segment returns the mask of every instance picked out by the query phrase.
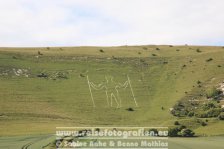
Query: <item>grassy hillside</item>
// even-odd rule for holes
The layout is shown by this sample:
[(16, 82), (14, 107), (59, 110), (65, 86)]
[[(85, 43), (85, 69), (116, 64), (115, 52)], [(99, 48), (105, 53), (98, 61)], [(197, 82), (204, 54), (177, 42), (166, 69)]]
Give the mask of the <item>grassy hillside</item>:
[[(182, 46), (149, 46), (132, 46), (110, 47), (66, 47), (54, 48), (50, 47), (42, 48), (0, 48), (0, 128), (1, 136), (36, 134), (44, 134), (55, 133), (55, 127), (60, 126), (97, 126), (101, 125), (132, 126), (174, 126), (173, 122), (177, 120), (195, 130), (198, 135), (219, 135), (224, 134), (224, 122), (213, 118), (209, 121), (207, 126), (203, 127), (197, 124), (194, 118), (177, 118), (170, 114), (170, 110), (178, 101), (194, 92), (197, 85), (197, 81), (207, 82), (211, 85), (216, 85), (224, 80), (224, 47)], [(94, 109), (87, 81), (87, 75), (92, 83), (99, 84), (105, 81), (105, 77), (112, 78), (116, 82), (124, 83), (129, 76), (138, 107), (136, 107), (130, 89), (120, 89), (119, 92), (122, 99), (122, 106), (117, 108), (114, 100), (112, 107), (108, 106), (104, 90), (93, 90), (93, 96), (96, 106)], [(127, 111), (130, 107), (135, 111)], [(212, 129), (214, 131), (206, 131)]]

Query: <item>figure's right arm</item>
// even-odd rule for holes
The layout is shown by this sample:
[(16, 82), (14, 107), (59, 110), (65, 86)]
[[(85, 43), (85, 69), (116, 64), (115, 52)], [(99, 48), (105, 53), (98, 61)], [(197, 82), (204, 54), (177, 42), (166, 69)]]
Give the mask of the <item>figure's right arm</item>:
[(92, 87), (96, 90), (100, 90), (106, 87), (102, 84), (96, 85), (94, 83), (90, 82), (91, 87)]

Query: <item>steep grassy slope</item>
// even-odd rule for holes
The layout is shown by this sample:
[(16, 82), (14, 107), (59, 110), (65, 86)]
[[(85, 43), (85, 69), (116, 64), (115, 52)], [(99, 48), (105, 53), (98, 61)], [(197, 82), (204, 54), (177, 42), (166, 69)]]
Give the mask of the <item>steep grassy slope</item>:
[[(101, 125), (138, 126), (172, 126), (174, 121), (178, 118), (172, 116), (169, 110), (177, 101), (186, 96), (186, 92), (190, 93), (197, 84), (198, 80), (204, 81), (215, 80), (214, 83), (224, 80), (224, 48), (220, 47), (167, 46), (136, 46), (134, 47), (125, 46), (121, 47), (78, 47), (70, 48), (66, 47), (58, 48), (0, 48), (0, 131), (2, 136), (11, 135), (54, 133), (56, 126), (97, 126)], [(113, 77), (114, 81), (124, 83), (129, 75), (133, 91), (139, 106), (136, 108), (129, 87), (125, 90), (119, 90), (122, 100), (122, 107), (116, 109), (115, 100), (112, 108), (108, 107), (104, 90), (93, 90), (93, 96), (96, 104), (96, 108), (93, 107), (87, 81), (87, 75), (91, 81), (98, 85), (105, 80), (106, 75), (108, 78)], [(211, 121), (208, 126), (202, 128), (194, 123), (194, 119), (185, 119), (179, 119), (195, 129), (198, 134), (211, 134), (213, 135), (224, 134), (223, 126), (224, 122), (216, 120)], [(203, 131), (215, 127), (218, 129), (214, 133)], [(129, 111), (125, 109), (132, 107), (135, 111)], [(211, 58), (214, 60), (207, 62), (206, 60)]]

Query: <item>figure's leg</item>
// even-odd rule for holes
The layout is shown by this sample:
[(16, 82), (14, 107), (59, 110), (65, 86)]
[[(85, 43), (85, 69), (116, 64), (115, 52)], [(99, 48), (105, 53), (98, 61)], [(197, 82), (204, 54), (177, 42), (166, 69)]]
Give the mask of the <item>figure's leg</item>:
[(122, 103), (119, 93), (119, 92), (116, 88), (117, 96), (117, 97), (119, 101), (119, 107), (123, 106), (122, 105)]
[(132, 87), (131, 82), (128, 75), (127, 76), (127, 77), (129, 84), (132, 96), (135, 103), (136, 107), (138, 107), (137, 101), (136, 101), (134, 93)]
[(111, 108), (112, 106), (113, 100), (112, 93), (111, 94), (110, 98), (111, 104)]
[(112, 103), (113, 97), (114, 99), (117, 104), (117, 109), (119, 107), (119, 103), (118, 103), (117, 99), (113, 93), (111, 93), (111, 105), (112, 107)]
[(106, 95), (107, 105), (110, 106), (109, 101), (108, 94), (107, 90), (105, 91)]
[(93, 107), (96, 107), (95, 103), (92, 92), (91, 87), (88, 76), (87, 74), (87, 81), (89, 88), (90, 93), (93, 105)]

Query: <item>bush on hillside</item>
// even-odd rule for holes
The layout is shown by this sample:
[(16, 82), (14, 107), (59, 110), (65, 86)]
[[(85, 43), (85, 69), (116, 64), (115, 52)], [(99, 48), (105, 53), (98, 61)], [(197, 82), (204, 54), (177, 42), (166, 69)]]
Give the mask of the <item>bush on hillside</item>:
[(176, 137), (180, 136), (185, 137), (193, 137), (195, 133), (191, 130), (187, 128), (185, 127), (187, 126), (181, 125), (179, 127), (171, 128), (168, 130), (168, 136), (171, 137)]
[(203, 83), (199, 80), (198, 79), (197, 84), (200, 84)]
[(175, 137), (179, 136), (178, 133), (179, 133), (179, 129), (177, 127), (175, 128), (170, 128), (168, 131), (168, 136), (171, 137)]
[(195, 50), (199, 53), (202, 52), (200, 49)]
[(134, 111), (134, 109), (130, 107), (127, 109), (125, 110), (129, 111)]
[(85, 75), (81, 73), (80, 74), (79, 76), (81, 77), (85, 77)]
[(224, 120), (224, 113), (222, 112), (219, 116), (218, 118), (221, 120)]
[(63, 79), (68, 79), (68, 77), (66, 73), (62, 72), (57, 72), (54, 77), (56, 78)]
[(209, 110), (207, 113), (208, 117), (218, 117), (219, 116), (221, 112), (221, 108), (216, 108)]
[(208, 62), (209, 62), (213, 60), (213, 58), (210, 58), (205, 61)]
[(176, 122), (175, 120), (174, 125), (180, 125), (180, 124), (177, 120)]
[(188, 114), (189, 117), (193, 117), (194, 116), (194, 112), (192, 111), (191, 110)]
[(187, 115), (188, 115), (188, 111), (184, 110), (186, 109), (180, 110), (175, 109), (171, 111), (171, 114), (178, 117), (183, 117)]
[(186, 106), (186, 104), (182, 102), (178, 102), (175, 106), (174, 104), (173, 111), (172, 109), (171, 114), (178, 117), (182, 117), (187, 116), (189, 112), (185, 106)]
[(208, 118), (207, 112), (199, 112), (195, 114), (196, 117), (201, 118)]
[(39, 51), (38, 51), (38, 55), (44, 55)]
[(206, 94), (207, 98), (214, 98), (222, 94), (222, 91), (218, 89), (217, 89), (214, 87), (209, 89), (206, 91)]
[(96, 128), (95, 130), (96, 132), (100, 132), (100, 128)]
[(214, 108), (210, 109), (206, 111), (201, 111), (196, 113), (195, 116), (199, 118), (205, 118), (218, 117), (222, 111), (222, 109), (220, 108)]
[(43, 73), (38, 74), (37, 77), (42, 78), (47, 78), (48, 76), (48, 75), (42, 72)]
[(159, 132), (158, 130), (153, 128), (154, 129), (150, 129), (149, 132), (149, 134), (152, 136), (158, 136)]
[(182, 67), (183, 68), (187, 67), (188, 66), (184, 64)]
[(204, 111), (208, 110), (212, 108), (216, 108), (216, 106), (213, 102), (209, 102), (205, 104), (202, 106), (202, 108)]
[(152, 54), (152, 56), (158, 56), (156, 54)]
[(192, 137), (196, 134), (190, 129), (184, 129), (182, 130), (181, 131), (181, 135), (184, 137)]
[(105, 51), (102, 49), (98, 50), (102, 53)]
[(186, 126), (182, 125), (181, 125), (177, 127), (180, 132), (181, 130), (186, 128)]
[(202, 126), (207, 126), (207, 123), (203, 121), (201, 123)]

